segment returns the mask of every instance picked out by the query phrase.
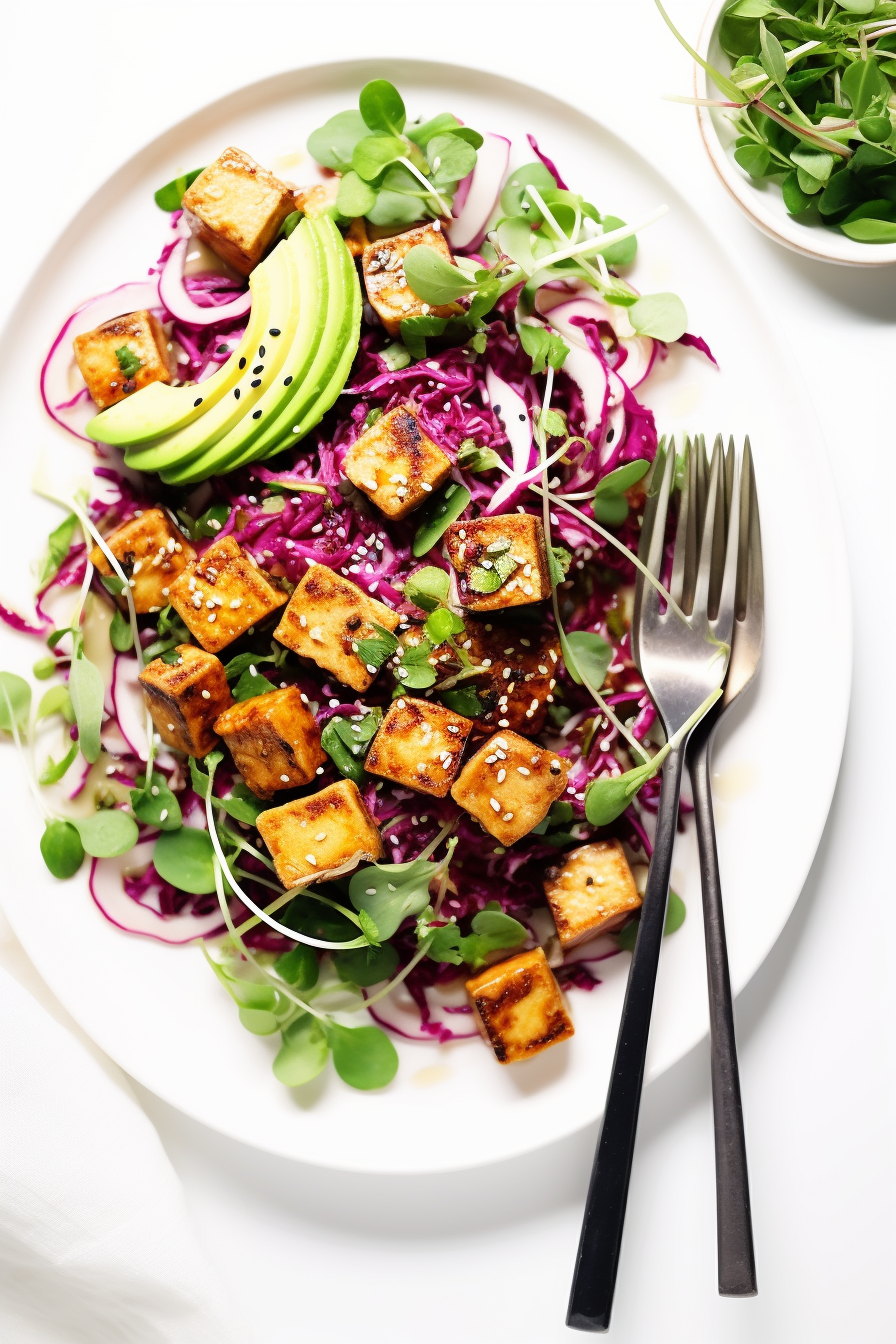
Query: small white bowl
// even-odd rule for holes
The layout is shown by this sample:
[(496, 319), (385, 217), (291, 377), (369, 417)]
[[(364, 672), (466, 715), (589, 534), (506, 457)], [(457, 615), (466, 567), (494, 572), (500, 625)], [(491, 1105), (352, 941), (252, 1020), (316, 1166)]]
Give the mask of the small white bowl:
[[(708, 155), (722, 182), (747, 217), (767, 235), (791, 250), (812, 258), (843, 265), (862, 266), (882, 266), (896, 263), (896, 244), (871, 244), (854, 241), (838, 230), (821, 224), (817, 219), (806, 222), (788, 214), (783, 201), (779, 179), (753, 180), (733, 159), (733, 149), (736, 133), (724, 109), (697, 107), (698, 123)], [(714, 0), (704, 21), (697, 48), (701, 57), (720, 72), (729, 73), (733, 64), (721, 47), (718, 36), (722, 17), (731, 0)], [(698, 98), (723, 97), (701, 66), (695, 64), (695, 90)]]

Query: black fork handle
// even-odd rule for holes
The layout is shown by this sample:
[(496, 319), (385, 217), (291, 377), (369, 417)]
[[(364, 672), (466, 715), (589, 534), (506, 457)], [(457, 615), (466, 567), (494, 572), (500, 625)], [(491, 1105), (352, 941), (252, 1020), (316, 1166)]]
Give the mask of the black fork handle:
[(685, 743), (668, 755), (664, 763), (655, 842), (626, 991), (605, 1111), (587, 1197), (567, 1317), (568, 1327), (591, 1332), (606, 1332), (610, 1321), (637, 1128), (655, 986), (666, 912), (685, 748)]
[(757, 1289), (745, 1137), (721, 888), (711, 792), (711, 748), (718, 715), (711, 714), (694, 730), (689, 759), (700, 858), (710, 1017), (711, 1064), (717, 1200), (718, 1292), (725, 1296), (755, 1296)]

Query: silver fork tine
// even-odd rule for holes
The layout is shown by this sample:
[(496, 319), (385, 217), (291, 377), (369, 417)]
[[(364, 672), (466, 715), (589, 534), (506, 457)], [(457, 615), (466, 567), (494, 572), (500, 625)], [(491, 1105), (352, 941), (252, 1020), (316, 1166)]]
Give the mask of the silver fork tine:
[(714, 566), (718, 563), (721, 569), (724, 552), (719, 557), (717, 538), (720, 522), (724, 542), (724, 485), (722, 473), (722, 454), (720, 436), (718, 436), (714, 448), (709, 470), (707, 498), (694, 601), (693, 614), (695, 624), (707, 618), (710, 592)]
[(760, 519), (750, 441), (747, 437), (744, 444), (739, 515), (739, 546), (735, 600), (736, 625), (723, 704), (728, 705), (740, 694), (752, 678), (759, 661), (764, 632), (764, 584)]
[(675, 462), (674, 441), (671, 440), (656, 487), (655, 504), (647, 556), (644, 562), (649, 570), (656, 576), (660, 574), (665, 546), (665, 535), (669, 501), (675, 476)]
[(740, 525), (743, 517), (740, 503), (741, 475), (734, 471), (734, 446), (732, 441), (727, 457), (726, 478), (729, 473), (727, 467), (730, 462), (731, 493), (728, 499), (729, 508), (727, 512), (728, 527), (719, 595), (714, 627), (715, 638), (726, 644), (731, 645), (735, 613), (738, 576), (738, 561), (740, 549)]
[(669, 591), (676, 602), (682, 607), (687, 585), (692, 534), (696, 536), (696, 512), (692, 498), (693, 453), (690, 438), (685, 436), (684, 445), (684, 461), (683, 478), (679, 497), (678, 518)]

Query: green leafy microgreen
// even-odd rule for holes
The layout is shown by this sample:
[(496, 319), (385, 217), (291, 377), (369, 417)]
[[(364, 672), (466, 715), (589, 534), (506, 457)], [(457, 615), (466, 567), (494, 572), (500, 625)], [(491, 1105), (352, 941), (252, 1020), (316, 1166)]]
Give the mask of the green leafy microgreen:
[(156, 772), (151, 775), (151, 782), (141, 788), (131, 790), (130, 796), (132, 809), (138, 820), (144, 824), (166, 831), (175, 831), (183, 824), (180, 805), (176, 796), (171, 790), (164, 776)]
[(215, 804), (229, 816), (240, 822), (254, 826), (260, 813), (270, 807), (270, 803), (259, 798), (243, 783), (234, 784), (230, 797), (215, 798)]
[[(676, 932), (684, 923), (686, 915), (685, 903), (677, 893), (670, 888), (663, 932), (664, 937)], [(640, 920), (636, 918), (624, 926), (616, 936), (618, 946), (623, 950), (633, 952), (637, 936)]]
[(356, 653), (368, 669), (378, 670), (391, 657), (395, 654), (399, 647), (399, 642), (393, 633), (383, 627), (374, 625), (377, 635), (356, 640)]
[(429, 887), (438, 870), (438, 865), (426, 859), (416, 859), (405, 863), (393, 864), (374, 864), (358, 870), (349, 881), (349, 898), (356, 911), (364, 910), (375, 924), (379, 941), (383, 942), (393, 936), (405, 918), (422, 913), (430, 902)]
[(216, 537), (229, 519), (231, 511), (230, 505), (212, 505), (196, 519), (193, 528), (193, 540)]
[(0, 729), (12, 734), (14, 726), (21, 731), (26, 727), (30, 710), (32, 694), (30, 686), (27, 681), (15, 674), (3, 671), (0, 675)]
[(361, 931), (371, 947), (378, 948), (381, 944), (380, 934), (376, 924), (372, 918), (366, 910), (362, 908), (359, 912), (359, 919)]
[(39, 703), (36, 718), (38, 722), (44, 718), (57, 713), (61, 713), (68, 723), (74, 723), (74, 713), (67, 685), (57, 685), (46, 691)]
[(85, 853), (97, 858), (116, 857), (126, 853), (138, 842), (138, 829), (133, 817), (118, 808), (104, 808), (84, 818), (73, 818), (72, 822), (79, 834)]
[(434, 648), (428, 639), (422, 638), (418, 644), (405, 647), (399, 664), (395, 670), (395, 675), (402, 688), (413, 689), (425, 689), (435, 684), (436, 671), (429, 661)]
[(336, 207), (345, 218), (365, 216), (371, 223), (393, 228), (448, 214), (457, 182), (471, 171), (482, 136), (461, 124), (450, 114), (441, 114), (425, 124), (408, 124), (403, 101), (396, 87), (382, 78), (366, 84), (359, 96), (359, 109), (338, 113), (308, 138), (308, 149), (318, 162), (342, 175)]
[(608, 669), (613, 660), (614, 654), (613, 648), (597, 632), (585, 631), (572, 631), (565, 634), (565, 646), (572, 654), (572, 667), (567, 661), (567, 670), (574, 681), (578, 684), (588, 683), (598, 689), (602, 687)]
[(420, 558), (427, 554), (438, 542), (449, 525), (458, 519), (470, 503), (471, 495), (467, 488), (454, 481), (450, 481), (433, 495), (432, 499), (420, 510), (420, 521), (414, 539), (412, 549), (413, 557)]
[(438, 646), (456, 634), (462, 633), (464, 629), (463, 619), (446, 607), (440, 607), (428, 616), (424, 627), (428, 638), (433, 646)]
[(204, 167), (182, 174), (166, 184), (154, 193), (154, 199), (157, 206), (164, 211), (169, 213), (181, 209), (183, 196), (187, 190), (204, 170)]
[(118, 652), (128, 652), (134, 645), (134, 636), (130, 621), (126, 618), (120, 610), (116, 608), (109, 626), (109, 637), (113, 648)]
[(48, 758), (47, 764), (38, 777), (39, 783), (46, 786), (53, 784), (61, 780), (77, 757), (79, 749), (77, 743), (73, 742), (64, 756), (59, 762), (55, 762), (52, 757)]
[(32, 668), (33, 675), (39, 680), (46, 680), (58, 670), (59, 664), (55, 658), (51, 657), (45, 657), (36, 661)]
[(450, 576), (448, 572), (436, 566), (426, 566), (416, 571), (407, 579), (404, 589), (404, 596), (407, 601), (428, 612), (433, 612), (447, 601), (450, 587)]
[(340, 978), (344, 981), (366, 988), (390, 979), (395, 972), (399, 960), (398, 951), (389, 943), (384, 942), (377, 947), (359, 948), (332, 954), (333, 963)]
[(75, 531), (78, 526), (77, 516), (72, 512), (49, 534), (47, 554), (41, 563), (37, 576), (38, 589), (45, 587), (56, 574), (69, 553)]
[(303, 212), (298, 210), (290, 213), (283, 221), (278, 232), (278, 238), (289, 238), (303, 217)]
[(273, 1071), (278, 1080), (287, 1087), (299, 1087), (316, 1078), (325, 1066), (330, 1052), (330, 1048), (324, 1028), (317, 1018), (305, 1013), (298, 1017), (283, 1030), (282, 1045), (273, 1062)]
[(565, 547), (552, 545), (548, 554), (548, 565), (551, 582), (553, 586), (564, 581), (572, 562), (572, 555)]
[[(319, 962), (314, 950), (306, 944), (296, 943), (291, 950), (279, 956), (273, 966), (278, 975), (287, 983), (300, 991), (313, 988), (317, 983), (319, 976)], [(365, 949), (358, 949), (363, 955)]]
[(595, 488), (593, 499), (593, 515), (597, 521), (606, 526), (618, 526), (628, 517), (629, 505), (625, 492), (645, 476), (650, 467), (650, 463), (642, 458), (623, 465), (604, 476)]
[(182, 891), (198, 895), (215, 892), (215, 856), (211, 839), (207, 831), (185, 826), (177, 830), (165, 831), (156, 839), (153, 852), (153, 863), (160, 877)]
[(532, 325), (521, 323), (518, 328), (518, 333), (521, 344), (532, 362), (532, 374), (544, 373), (548, 366), (555, 371), (561, 368), (569, 352), (569, 348), (560, 336), (539, 325)]
[(71, 662), (68, 686), (79, 734), (80, 752), (89, 763), (95, 763), (99, 756), (101, 748), (100, 735), (104, 710), (105, 684), (100, 670), (87, 659), (79, 642), (77, 651)]
[(125, 345), (115, 350), (115, 355), (121, 372), (126, 379), (132, 379), (142, 366), (143, 362), (136, 353)]
[(253, 666), (246, 669), (239, 678), (231, 693), (238, 702), (270, 693), (274, 688), (269, 680), (256, 671)]
[(687, 314), (681, 299), (672, 292), (642, 296), (628, 310), (628, 316), (632, 326), (640, 334), (667, 342), (677, 341), (687, 330)]
[(427, 245), (416, 245), (409, 250), (403, 261), (404, 274), (410, 287), (423, 302), (435, 305), (451, 303), (475, 290), (478, 286), (461, 269)]
[(507, 549), (495, 553), (492, 558), (487, 558), (471, 567), (467, 576), (467, 582), (470, 589), (479, 594), (490, 594), (498, 591), (519, 567), (518, 563), (510, 552), (510, 544), (508, 540)]
[(78, 870), (83, 862), (85, 852), (78, 830), (70, 821), (51, 820), (47, 824), (40, 841), (40, 851), (47, 868), (54, 877), (64, 880), (74, 875)]
[(440, 698), (447, 708), (463, 716), (476, 719), (483, 711), (483, 705), (476, 691), (470, 687), (459, 687), (459, 688), (441, 693)]
[(475, 969), (485, 964), (493, 952), (508, 950), (521, 946), (529, 936), (525, 927), (515, 919), (503, 912), (497, 902), (491, 902), (473, 917), (470, 934), (463, 936), (455, 922), (439, 926), (426, 925), (423, 931), (428, 935), (427, 956), (434, 961), (458, 965), (464, 963)]
[(322, 729), (321, 744), (341, 774), (360, 784), (364, 777), (364, 756), (382, 720), (382, 711), (377, 708), (368, 713), (357, 723), (335, 715)]
[(398, 1067), (398, 1056), (394, 1045), (382, 1030), (371, 1026), (348, 1028), (331, 1021), (327, 1024), (326, 1033), (336, 1071), (340, 1078), (349, 1085), (360, 1090), (371, 1090), (386, 1086), (394, 1077)]
[(475, 474), (499, 468), (502, 464), (502, 460), (497, 452), (490, 448), (478, 446), (473, 439), (466, 439), (461, 444), (458, 451), (457, 463), (460, 468)]

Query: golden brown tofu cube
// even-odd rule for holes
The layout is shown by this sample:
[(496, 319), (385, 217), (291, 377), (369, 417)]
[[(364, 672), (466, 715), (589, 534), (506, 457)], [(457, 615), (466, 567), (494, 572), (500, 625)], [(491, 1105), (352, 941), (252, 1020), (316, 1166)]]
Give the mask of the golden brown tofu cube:
[(404, 233), (369, 244), (363, 251), (362, 268), (369, 301), (389, 335), (399, 335), (401, 321), (407, 318), (428, 314), (438, 317), (449, 317), (463, 310), (455, 303), (429, 306), (422, 301), (407, 284), (403, 270), (403, 259), (414, 246), (423, 245), (431, 248), (447, 261), (452, 262), (451, 253), (440, 227), (439, 220)]
[(344, 779), (309, 797), (293, 801), (259, 814), (257, 825), (273, 860), (278, 877), (287, 889), (307, 881), (326, 881), (355, 868), (359, 862), (380, 860), (384, 853), (381, 835), (354, 782)]
[(302, 657), (308, 658), (358, 692), (366, 691), (379, 671), (373, 664), (365, 665), (357, 650), (359, 640), (378, 637), (374, 624), (394, 632), (400, 617), (388, 607), (365, 594), (353, 583), (322, 565), (313, 565), (296, 588), (274, 634), (275, 639)]
[(236, 766), (249, 788), (260, 798), (267, 799), (280, 790), (299, 787), (313, 781), (318, 767), (326, 763), (327, 757), (321, 747), (320, 732), (314, 717), (304, 703), (299, 687), (292, 686), (266, 693), (234, 704), (219, 717), (214, 727), (232, 753)]
[[(196, 552), (163, 509), (153, 508), (142, 512), (116, 529), (104, 539), (106, 543), (128, 578), (136, 613), (143, 614), (157, 611), (168, 604), (171, 585), (196, 556)], [(91, 550), (90, 559), (100, 574), (107, 577), (113, 574), (112, 566), (98, 544)], [(125, 598), (121, 596), (118, 603), (125, 609)]]
[(294, 198), (294, 209), (301, 212), (308, 217), (314, 219), (334, 210), (339, 186), (339, 178), (333, 177), (322, 183), (317, 183), (295, 189), (293, 194)]
[(567, 786), (567, 762), (562, 758), (509, 730), (491, 737), (465, 765), (451, 790), (451, 795), (460, 806), (481, 822), (484, 829), (505, 846), (511, 845), (528, 833), (546, 816), (551, 806), (563, 793)]
[(131, 393), (154, 382), (171, 383), (173, 375), (173, 365), (168, 348), (168, 339), (157, 318), (147, 310), (140, 310), (111, 319), (93, 330), (75, 337), (73, 343), (76, 361), (92, 399), (101, 410), (121, 400)]
[(501, 1064), (510, 1064), (530, 1057), (574, 1034), (574, 1028), (565, 1008), (559, 987), (541, 948), (537, 947), (489, 967), (466, 982), (467, 992), (478, 1019), (480, 1030)]
[(170, 587), (169, 600), (199, 643), (210, 652), (218, 652), (287, 601), (287, 595), (272, 584), (250, 556), (230, 536), (213, 543), (202, 557), (191, 563)]
[(641, 906), (642, 902), (621, 844), (617, 839), (594, 842), (566, 852), (559, 863), (547, 869), (544, 880), (545, 893), (554, 918), (561, 945), (565, 949), (596, 935), (613, 931)]
[(230, 146), (196, 178), (183, 197), (183, 207), (188, 212), (196, 235), (219, 256), (241, 274), (248, 275), (258, 263), (276, 236), (283, 221), (295, 208), (293, 191), (241, 150)]
[(194, 757), (202, 758), (218, 744), (218, 738), (213, 728), (216, 719), (233, 702), (223, 665), (217, 657), (190, 644), (181, 644), (176, 649), (180, 661), (167, 664), (159, 657), (147, 665), (139, 676), (145, 699), (157, 731), (165, 744)]
[(350, 448), (343, 465), (344, 473), (355, 486), (366, 494), (388, 518), (401, 519), (418, 507), (447, 479), (451, 469), (451, 461), (420, 427), (415, 415), (406, 407), (397, 407), (378, 419)]
[(486, 612), (542, 601), (550, 596), (551, 589), (541, 520), (528, 513), (479, 518), (451, 524), (446, 530), (444, 540), (447, 555), (458, 576), (458, 592), (461, 603), (471, 611)]
[(458, 770), (466, 741), (473, 727), (472, 721), (455, 713), (440, 705), (408, 697), (400, 697), (391, 704), (374, 739), (366, 759), (366, 769), (370, 772), (434, 797), (446, 796)]
[[(534, 734), (542, 729), (555, 684), (560, 648), (556, 635), (551, 632), (539, 632), (537, 627), (520, 628), (509, 625), (486, 622), (470, 617), (466, 619), (464, 632), (455, 637), (455, 643), (462, 647), (473, 663), (486, 669), (476, 677), (467, 679), (463, 684), (476, 690), (483, 706), (475, 721), (492, 730), (499, 728)], [(440, 678), (453, 678), (462, 668), (454, 650), (448, 645), (440, 645), (434, 651), (434, 663)]]
[(362, 257), (364, 250), (368, 245), (369, 241), (367, 234), (365, 221), (363, 217), (358, 217), (351, 220), (350, 224), (344, 235), (344, 240), (351, 256), (356, 259)]

